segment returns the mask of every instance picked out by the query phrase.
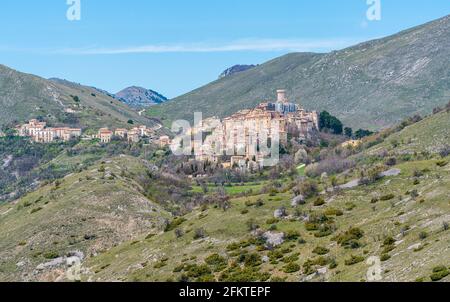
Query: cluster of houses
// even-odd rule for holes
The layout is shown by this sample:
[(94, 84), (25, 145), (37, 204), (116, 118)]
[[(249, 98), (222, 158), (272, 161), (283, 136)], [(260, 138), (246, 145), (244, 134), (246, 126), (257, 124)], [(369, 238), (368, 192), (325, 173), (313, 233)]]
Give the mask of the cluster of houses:
[(113, 137), (118, 137), (122, 139), (126, 139), (130, 143), (135, 143), (139, 142), (142, 138), (147, 137), (154, 141), (158, 141), (160, 147), (164, 147), (171, 144), (171, 139), (167, 136), (157, 137), (154, 129), (146, 127), (145, 125), (135, 127), (130, 130), (123, 128), (118, 128), (113, 131), (107, 128), (101, 128), (98, 132), (98, 134), (91, 137), (98, 139), (103, 143), (110, 143)]
[[(32, 141), (39, 143), (50, 143), (57, 140), (68, 141), (73, 138), (82, 137), (82, 129), (78, 128), (61, 127), (59, 128), (47, 127), (47, 122), (41, 122), (35, 119), (33, 119), (27, 123), (16, 127), (16, 130), (19, 136), (24, 137), (30, 137)], [(107, 128), (101, 128), (97, 134), (84, 136), (84, 139), (99, 139), (101, 142), (106, 144), (111, 142), (112, 138), (115, 136), (128, 141), (130, 143), (138, 143), (142, 138), (147, 137), (158, 142), (161, 147), (164, 147), (171, 144), (171, 139), (167, 136), (157, 137), (154, 129), (149, 128), (146, 126), (137, 126), (130, 130), (123, 128), (114, 129), (114, 131)]]
[(80, 137), (82, 133), (82, 129), (78, 128), (60, 127), (59, 128), (47, 127), (46, 122), (41, 122), (35, 119), (33, 119), (26, 124), (20, 125), (15, 128), (19, 136), (24, 137), (30, 137), (34, 142), (43, 143), (48, 143), (52, 142), (56, 140), (68, 141), (73, 138)]
[(302, 140), (310, 138), (319, 128), (319, 117), (316, 111), (308, 112), (298, 105), (288, 101), (285, 90), (277, 90), (277, 101), (262, 103), (253, 109), (242, 110), (222, 120), (215, 118), (208, 119), (191, 129), (191, 134), (202, 132), (210, 134), (204, 139), (193, 142), (196, 160), (217, 163), (225, 155), (231, 156), (231, 162), (221, 164), (225, 167), (237, 167), (263, 166), (271, 151), (264, 147), (276, 141), (281, 145), (287, 145), (289, 138), (295, 138)]

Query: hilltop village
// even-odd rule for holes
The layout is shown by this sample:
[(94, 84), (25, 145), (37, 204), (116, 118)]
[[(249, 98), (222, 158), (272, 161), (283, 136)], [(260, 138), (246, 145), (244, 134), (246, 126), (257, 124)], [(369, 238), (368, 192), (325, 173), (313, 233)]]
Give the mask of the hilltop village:
[(126, 140), (130, 143), (138, 143), (142, 138), (147, 137), (154, 141), (157, 141), (160, 146), (164, 147), (170, 144), (170, 138), (166, 136), (157, 137), (155, 130), (143, 125), (134, 127), (130, 130), (123, 128), (118, 128), (114, 130), (110, 130), (109, 128), (102, 128), (98, 130), (97, 134), (91, 135), (86, 135), (82, 136), (82, 128), (77, 128), (61, 127), (57, 128), (51, 127), (47, 127), (47, 123), (32, 119), (28, 123), (16, 126), (16, 130), (19, 136), (24, 137), (29, 137), (33, 142), (40, 143), (51, 143), (58, 140), (66, 142), (74, 138), (81, 138), (87, 140), (99, 139), (101, 142), (106, 144), (110, 143), (114, 136)]
[(277, 102), (263, 102), (253, 109), (242, 110), (222, 120), (215, 117), (203, 121), (191, 129), (190, 133), (193, 138), (198, 133), (210, 133), (201, 143), (194, 139), (193, 143), (196, 160), (217, 163), (225, 155), (231, 156), (231, 161), (223, 164), (224, 168), (237, 166), (243, 168), (252, 165), (264, 166), (263, 162), (270, 154), (270, 148), (264, 148), (277, 140), (281, 146), (287, 145), (290, 138), (295, 138), (301, 141), (311, 138), (315, 132), (319, 130), (319, 117), (316, 111), (308, 112), (299, 105), (289, 102), (285, 90), (277, 90)]
[[(285, 90), (277, 90), (277, 97), (276, 101), (263, 102), (254, 108), (239, 111), (232, 115), (221, 120), (216, 117), (203, 120), (190, 129), (187, 134), (192, 140), (191, 147), (194, 151), (196, 161), (220, 164), (225, 168), (237, 167), (242, 168), (263, 167), (267, 158), (273, 155), (272, 146), (286, 146), (291, 139), (295, 139), (300, 142), (310, 139), (319, 131), (319, 117), (316, 111), (308, 112), (299, 105), (289, 101)], [(16, 127), (18, 135), (24, 137), (30, 137), (32, 141), (39, 143), (50, 143), (56, 141), (69, 141), (74, 138), (80, 138), (84, 140), (93, 140), (97, 139), (102, 143), (107, 144), (111, 142), (114, 137), (132, 143), (136, 143), (146, 138), (163, 148), (173, 144), (169, 136), (157, 136), (156, 130), (143, 125), (136, 126), (131, 129), (119, 128), (112, 130), (108, 128), (100, 128), (96, 134), (91, 135), (83, 134), (81, 128), (59, 127), (61, 128), (47, 127), (47, 123), (33, 119), (27, 123)]]

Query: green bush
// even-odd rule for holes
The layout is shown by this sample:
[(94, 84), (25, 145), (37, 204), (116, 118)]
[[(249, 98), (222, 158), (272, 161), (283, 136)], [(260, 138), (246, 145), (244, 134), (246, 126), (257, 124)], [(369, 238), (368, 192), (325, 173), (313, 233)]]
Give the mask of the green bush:
[(325, 255), (329, 253), (329, 249), (323, 247), (317, 246), (319, 247), (316, 247), (313, 251), (314, 254), (321, 255)]
[(212, 254), (205, 259), (205, 263), (212, 267), (214, 272), (218, 272), (222, 271), (227, 267), (228, 263), (226, 259), (218, 254)]
[(383, 262), (389, 260), (391, 257), (389, 254), (385, 253), (386, 254), (382, 254), (380, 258), (381, 261)]
[(395, 197), (395, 195), (393, 194), (388, 194), (383, 196), (379, 199), (383, 201), (388, 201), (394, 199)]
[(351, 257), (349, 259), (345, 260), (345, 265), (349, 266), (354, 265), (358, 263), (362, 262), (366, 259), (364, 257), (360, 256), (351, 255)]
[(186, 221), (186, 219), (181, 217), (177, 217), (170, 223), (166, 226), (165, 231), (166, 232), (168, 232), (174, 230), (180, 226), (180, 225)]
[(289, 263), (283, 267), (283, 271), (286, 273), (294, 273), (299, 271), (300, 269), (300, 265), (296, 264), (298, 263), (290, 262), (292, 263)]
[(293, 230), (290, 230), (285, 233), (285, 240), (288, 241), (296, 241), (299, 237), (300, 239), (301, 234), (297, 231)]
[(363, 238), (364, 234), (364, 233), (361, 229), (357, 228), (350, 228), (350, 229), (336, 238), (338, 243), (342, 246), (351, 248), (355, 246), (355, 241), (359, 240), (359, 239)]
[(395, 244), (396, 240), (392, 237), (388, 237), (384, 240), (383, 244), (386, 246), (392, 245)]
[(43, 257), (47, 259), (55, 259), (59, 257), (59, 253), (55, 251), (51, 251), (43, 253)]
[(342, 210), (337, 209), (333, 208), (329, 208), (325, 210), (324, 214), (328, 216), (342, 216), (344, 214)]
[(439, 281), (448, 276), (449, 274), (450, 276), (450, 271), (444, 266), (438, 266), (433, 269), (433, 272), (431, 276), (430, 277), (432, 281)]
[(314, 202), (314, 204), (313, 205), (317, 207), (321, 206), (325, 204), (325, 200), (322, 197), (318, 197)]

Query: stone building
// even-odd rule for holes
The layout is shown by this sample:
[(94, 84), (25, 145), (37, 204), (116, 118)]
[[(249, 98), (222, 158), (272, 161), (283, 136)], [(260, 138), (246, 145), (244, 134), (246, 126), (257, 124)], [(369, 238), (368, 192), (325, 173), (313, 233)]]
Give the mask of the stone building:
[(26, 124), (15, 127), (20, 137), (30, 137), (33, 141), (41, 143), (48, 143), (52, 142), (57, 139), (67, 141), (75, 137), (80, 137), (83, 131), (79, 128), (71, 128), (67, 127), (53, 128), (46, 128), (47, 124), (44, 122), (40, 122), (35, 119), (33, 119)]
[(193, 145), (195, 152), (196, 160), (203, 161), (218, 162), (221, 157), (225, 155), (235, 156), (235, 161), (239, 161), (241, 167), (244, 159), (247, 163), (260, 162), (270, 154), (269, 145), (277, 141), (282, 145), (287, 145), (289, 138), (295, 138), (301, 140), (310, 139), (314, 131), (319, 129), (317, 112), (307, 112), (300, 106), (288, 101), (285, 90), (277, 90), (277, 102), (268, 102), (262, 103), (253, 109), (247, 109), (239, 111), (232, 115), (220, 121), (216, 117), (215, 122), (210, 119), (194, 127), (191, 133), (198, 133), (199, 131), (207, 134), (206, 138), (200, 142), (194, 141)]
[(110, 143), (113, 135), (113, 132), (107, 128), (101, 128), (98, 133), (98, 137), (102, 143)]

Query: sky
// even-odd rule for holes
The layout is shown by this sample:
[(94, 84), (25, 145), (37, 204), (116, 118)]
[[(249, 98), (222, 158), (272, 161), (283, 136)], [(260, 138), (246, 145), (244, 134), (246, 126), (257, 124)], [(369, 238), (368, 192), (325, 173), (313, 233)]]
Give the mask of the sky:
[[(446, 0), (269, 0), (56, 0), (37, 0), (31, 1), (1, 0), (0, 5), (0, 63), (23, 72), (35, 74), (46, 78), (57, 77), (107, 90), (114, 93), (126, 87), (134, 85), (152, 89), (172, 98), (195, 89), (216, 79), (223, 70), (236, 64), (260, 64), (284, 54), (296, 51), (325, 52), (341, 49), (367, 40), (383, 37), (450, 14), (450, 1)], [(80, 11), (77, 7), (76, 1), (80, 1)], [(377, 1), (381, 4), (378, 10)]]

